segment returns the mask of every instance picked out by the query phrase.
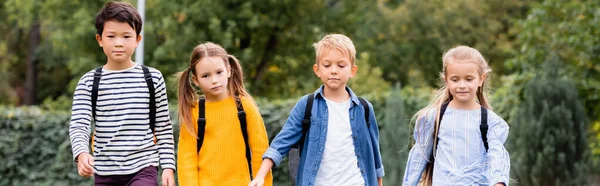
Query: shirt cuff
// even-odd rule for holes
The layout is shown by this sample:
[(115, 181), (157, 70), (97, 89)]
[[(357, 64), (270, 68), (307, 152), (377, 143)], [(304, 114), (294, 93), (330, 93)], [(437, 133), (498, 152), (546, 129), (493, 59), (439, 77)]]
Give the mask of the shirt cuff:
[(161, 168), (164, 169), (172, 169), (175, 173), (176, 169), (176, 168), (174, 164), (168, 163), (164, 163), (166, 164), (161, 164)]
[(498, 183), (502, 183), (506, 186), (509, 186), (508, 182), (509, 183), (507, 178), (500, 177), (496, 177), (492, 179), (491, 178), (490, 185), (491, 186), (493, 186)]
[(376, 170), (376, 173), (377, 177), (381, 177), (382, 178), (385, 174), (384, 169), (382, 164), (382, 168), (381, 166), (380, 168)]
[(276, 150), (270, 147), (269, 147), (265, 153), (264, 153), (262, 158), (264, 159), (267, 158), (271, 159), (275, 164), (277, 167), (283, 158), (283, 156)]

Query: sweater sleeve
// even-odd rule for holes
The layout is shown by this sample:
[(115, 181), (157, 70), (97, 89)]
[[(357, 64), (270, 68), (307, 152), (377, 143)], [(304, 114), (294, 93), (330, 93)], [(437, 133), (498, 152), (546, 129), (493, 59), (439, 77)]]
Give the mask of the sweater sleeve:
[(165, 83), (161, 73), (157, 71), (158, 73), (158, 80), (155, 84), (156, 89), (155, 90), (156, 117), (155, 121), (156, 125), (155, 135), (157, 139), (157, 143), (159, 151), (159, 160), (160, 164), (163, 169), (171, 169), (175, 170), (175, 164), (174, 143), (172, 125), (170, 119), (166, 89)]
[(91, 83), (93, 80), (93, 74), (87, 73), (80, 79), (76, 87), (73, 98), (72, 111), (70, 124), (69, 129), (69, 134), (71, 142), (73, 156), (74, 161), (80, 153), (89, 153), (89, 146), (92, 120), (91, 99)]
[[(246, 112), (248, 132), (249, 141), (250, 149), (251, 147), (252, 158), (251, 162), (253, 175), (257, 175), (259, 169), (263, 161), (262, 156), (266, 151), (268, 147), (268, 138), (264, 122), (257, 106), (254, 101), (249, 98), (242, 98), (242, 102), (245, 112)], [(265, 176), (265, 186), (271, 186), (273, 180), (271, 171)]]
[[(198, 153), (196, 150), (197, 139), (192, 135), (191, 131), (197, 131), (197, 125), (193, 125), (194, 127), (192, 130), (188, 129), (188, 126), (184, 119), (180, 119), (180, 132), (178, 144), (177, 161), (177, 173), (179, 184), (181, 186), (195, 186), (199, 185), (198, 170)], [(198, 108), (196, 105), (195, 109), (192, 109), (192, 121), (196, 121), (198, 117), (196, 113), (198, 113)]]

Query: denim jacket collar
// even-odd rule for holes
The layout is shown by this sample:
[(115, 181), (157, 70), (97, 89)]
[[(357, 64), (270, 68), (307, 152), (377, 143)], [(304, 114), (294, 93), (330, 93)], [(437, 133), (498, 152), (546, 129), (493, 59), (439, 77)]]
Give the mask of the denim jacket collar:
[[(351, 103), (352, 102), (355, 104), (352, 106), (356, 105), (360, 105), (360, 102), (358, 98), (352, 90), (347, 86), (345, 87), (346, 91), (350, 94)], [(314, 97), (314, 99), (321, 98), (321, 99), (324, 98), (323, 92), (324, 88), (324, 85), (322, 85), (316, 90), (315, 90), (313, 95)]]

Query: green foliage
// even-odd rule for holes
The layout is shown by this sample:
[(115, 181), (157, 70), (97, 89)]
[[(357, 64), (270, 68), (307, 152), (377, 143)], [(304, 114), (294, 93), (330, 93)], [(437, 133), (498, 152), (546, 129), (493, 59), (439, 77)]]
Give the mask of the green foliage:
[(447, 1), (437, 0), (429, 1), (407, 0), (394, 6), (385, 0), (379, 0), (379, 8), (381, 15), (375, 23), (378, 29), (371, 42), (378, 44), (368, 46), (370, 50), (377, 51), (374, 62), (382, 69), (385, 80), (398, 81), (408, 85), (418, 86), (424, 84), (431, 86), (437, 85), (438, 73), (442, 68), (441, 58), (444, 51), (458, 45), (466, 45), (476, 48), (487, 58), (494, 70), (499, 74), (503, 74), (503, 62), (512, 56), (511, 52), (513, 47), (511, 40), (513, 34), (508, 32), (511, 25), (512, 20), (523, 18), (526, 12), (527, 3), (516, 0), (507, 1), (503, 0), (484, 1), (470, 0)]
[(68, 133), (68, 124), (70, 117), (70, 113), (57, 111), (53, 112), (43, 111), (35, 107), (14, 109), (16, 108), (0, 107), (0, 145), (0, 181), (0, 185), (45, 185), (49, 186), (60, 185), (92, 185), (91, 179), (84, 179), (77, 174), (77, 169), (73, 162)]
[[(293, 107), (300, 98), (293, 98), (285, 100), (277, 100), (257, 99), (255, 98), (264, 122), (266, 127), (268, 137), (270, 143), (272, 141), (282, 128), (286, 121)], [(288, 167), (288, 163), (287, 156), (280, 162), (280, 165), (273, 167), (272, 171), (273, 177), (273, 185), (292, 185), (289, 180)]]
[[(571, 83), (561, 78), (559, 72), (561, 62), (557, 56), (548, 61), (539, 76), (528, 82), (525, 91), (524, 101), (519, 107), (515, 116), (511, 122), (511, 134), (509, 138), (509, 151), (511, 155), (513, 176), (515, 176), (518, 182), (524, 185), (584, 185), (589, 171), (587, 133), (587, 121), (583, 106), (579, 100), (576, 89)], [(549, 164), (553, 168), (548, 168)]]
[(377, 110), (379, 112), (385, 112), (383, 120), (379, 120), (380, 132), (380, 145), (381, 153), (386, 174), (384, 177), (384, 183), (393, 185), (402, 183), (406, 161), (408, 158), (410, 135), (409, 129), (410, 117), (406, 117), (410, 114), (405, 112), (404, 99), (401, 94), (399, 87), (395, 87), (393, 91), (389, 95), (385, 103), (385, 108)]
[[(600, 2), (587, 0), (566, 1), (556, 0), (546, 0), (541, 3), (535, 4), (525, 19), (518, 21), (514, 28), (513, 32), (517, 33), (515, 49), (516, 56), (506, 62), (506, 66), (509, 70), (525, 74), (538, 71), (539, 65), (544, 62), (547, 57), (554, 53), (562, 59), (565, 75), (576, 81), (572, 82), (579, 92), (580, 100), (584, 106), (584, 111), (592, 124), (600, 121), (600, 36)], [(594, 172), (600, 174), (600, 145), (599, 130), (589, 129), (593, 132), (589, 146), (593, 148), (592, 153)]]

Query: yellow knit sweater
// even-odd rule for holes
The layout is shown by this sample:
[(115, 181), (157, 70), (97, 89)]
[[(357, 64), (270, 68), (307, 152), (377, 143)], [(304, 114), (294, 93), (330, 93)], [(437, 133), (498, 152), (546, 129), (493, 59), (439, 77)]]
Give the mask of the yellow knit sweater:
[[(185, 121), (181, 119), (180, 135), (178, 145), (177, 173), (180, 186), (214, 186), (218, 185), (235, 186), (244, 186), (251, 182), (245, 154), (245, 145), (237, 114), (237, 110), (234, 98), (232, 97), (216, 102), (206, 102), (205, 107), (206, 126), (204, 140), (199, 154), (196, 150), (197, 139), (189, 133), (186, 127)], [(241, 96), (241, 102), (246, 113), (249, 143), (252, 155), (251, 161), (254, 177), (257, 173), (262, 163), (262, 156), (268, 147), (268, 139), (265, 127), (261, 116), (253, 100)], [(192, 110), (192, 121), (197, 121), (198, 115), (197, 102), (195, 106)], [(265, 178), (265, 186), (272, 186), (272, 176), (270, 172)], [(197, 124), (194, 124), (194, 131), (197, 131)]]

